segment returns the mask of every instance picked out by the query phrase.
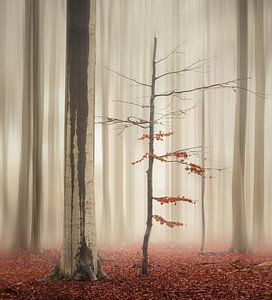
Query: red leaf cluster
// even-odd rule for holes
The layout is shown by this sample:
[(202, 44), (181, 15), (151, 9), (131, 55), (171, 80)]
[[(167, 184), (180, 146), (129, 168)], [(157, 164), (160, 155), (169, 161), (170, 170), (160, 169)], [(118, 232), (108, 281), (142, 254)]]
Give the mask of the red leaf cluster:
[(163, 197), (153, 197), (154, 200), (158, 201), (161, 205), (170, 203), (174, 203), (176, 205), (177, 202), (182, 202), (180, 201), (187, 202), (195, 204), (195, 200), (194, 202), (193, 200), (189, 198), (185, 198), (183, 195), (182, 197), (178, 196), (174, 197), (165, 196)]
[(164, 224), (169, 227), (172, 228), (176, 226), (183, 226), (184, 224), (177, 221), (168, 221), (161, 217), (162, 216), (157, 215), (153, 215), (153, 218), (162, 225), (164, 225)]
[(204, 176), (205, 170), (206, 169), (197, 164), (191, 163), (189, 163), (185, 168), (185, 170), (189, 172), (190, 173), (194, 173), (201, 176)]
[[(172, 135), (175, 133), (173, 132), (165, 132), (159, 131), (157, 134), (156, 132), (152, 138), (153, 139), (154, 139), (158, 141), (163, 141), (163, 137), (167, 137)], [(139, 138), (137, 139), (140, 140), (150, 139), (150, 136), (148, 134), (144, 134)]]
[(176, 151), (178, 152), (174, 152), (173, 155), (174, 156), (177, 158), (187, 159), (189, 156), (189, 154), (185, 151)]

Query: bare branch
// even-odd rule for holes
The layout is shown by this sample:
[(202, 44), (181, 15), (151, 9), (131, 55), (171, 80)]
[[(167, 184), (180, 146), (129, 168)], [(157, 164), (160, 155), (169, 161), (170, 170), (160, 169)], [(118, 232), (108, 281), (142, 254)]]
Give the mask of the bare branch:
[(181, 74), (179, 73), (187, 72), (195, 70), (199, 68), (205, 64), (211, 62), (211, 59), (200, 59), (190, 65), (182, 69), (174, 71), (167, 72), (157, 76), (156, 79), (157, 80), (163, 77), (170, 75)]
[(171, 51), (165, 56), (162, 58), (156, 61), (155, 60), (155, 64), (157, 64), (169, 58), (171, 55), (176, 54), (183, 54), (186, 52), (177, 51), (179, 48), (187, 42), (189, 41), (187, 40), (185, 40), (185, 41), (179, 44), (176, 48)]
[(130, 116), (126, 118), (128, 119), (123, 119), (107, 117), (101, 117), (99, 118), (104, 118), (104, 120), (97, 122), (94, 123), (97, 124), (110, 126), (108, 125), (113, 125), (120, 124), (124, 126), (123, 130), (130, 127), (135, 126), (145, 129), (149, 128), (152, 124), (162, 124), (156, 121), (152, 122), (142, 119), (143, 118), (138, 118), (134, 116)]
[(240, 81), (250, 79), (248, 78), (242, 78), (244, 79), (239, 79), (227, 81), (219, 83), (212, 84), (210, 85), (197, 87), (185, 90), (172, 90), (168, 92), (159, 94), (156, 94), (155, 97), (165, 97), (177, 94), (183, 94), (197, 91), (201, 91), (209, 89), (224, 88), (231, 89), (235, 92), (238, 90), (244, 90), (250, 93), (252, 93), (260, 97), (264, 97), (265, 95), (266, 94), (257, 93), (248, 89), (247, 89), (235, 84)]
[(190, 111), (196, 107), (196, 105), (193, 106), (186, 109), (180, 109), (168, 112), (169, 113), (164, 114), (160, 117), (155, 120), (157, 121), (168, 118), (178, 118), (183, 115), (185, 115)]
[(107, 70), (118, 75), (119, 76), (123, 78), (133, 82), (137, 84), (138, 85), (142, 86), (151, 87), (151, 84), (143, 83), (130, 77), (123, 74), (117, 71), (111, 69), (107, 67), (105, 67)]
[(151, 106), (149, 105), (140, 104), (130, 101), (116, 100), (111, 100), (115, 102), (119, 102), (121, 103), (133, 105), (141, 108), (148, 108)]

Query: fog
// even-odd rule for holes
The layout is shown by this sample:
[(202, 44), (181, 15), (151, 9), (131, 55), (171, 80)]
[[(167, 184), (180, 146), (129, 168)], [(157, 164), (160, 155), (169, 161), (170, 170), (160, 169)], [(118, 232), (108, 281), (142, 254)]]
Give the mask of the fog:
[[(59, 246), (62, 241), (63, 215), (65, 67), (66, 37), (66, 0), (52, 0), (40, 1), (36, 8), (37, 19), (32, 18), (27, 8), (30, 2), (26, 0), (0, 0), (0, 131), (0, 226), (1, 248), (13, 248), (24, 232), (27, 245), (32, 242), (33, 218), (38, 218), (38, 230), (43, 248)], [(177, 53), (162, 61), (158, 68), (159, 74), (187, 67), (199, 61), (192, 71), (168, 77), (159, 81), (158, 94), (174, 89), (190, 89), (199, 86), (241, 79), (236, 69), (241, 59), (237, 54), (237, 3), (233, 0), (226, 1), (210, 0), (99, 0), (97, 4), (96, 53), (96, 89), (95, 110), (97, 124), (102, 116), (125, 118), (132, 116), (147, 119), (148, 110), (125, 102), (148, 105), (149, 92), (145, 87), (136, 85), (108, 70), (113, 70), (146, 83), (150, 83), (153, 43), (153, 38), (158, 37), (157, 57), (162, 58), (178, 46)], [(239, 92), (234, 88), (217, 88), (185, 94), (184, 99), (161, 97), (156, 107), (157, 117), (179, 107), (188, 112), (178, 118), (170, 118), (155, 129), (176, 134), (155, 143), (155, 153), (161, 154), (183, 148), (203, 146), (203, 153), (199, 153), (191, 160), (201, 164), (203, 154), (206, 168), (210, 169), (204, 179), (205, 191), (206, 242), (231, 244), (233, 229), (233, 165), (240, 163), (233, 159), (234, 148), (235, 106)], [(147, 142), (138, 140), (145, 132), (140, 128), (134, 127), (123, 130), (117, 126), (95, 125), (95, 192), (98, 244), (109, 245), (141, 241), (144, 233), (146, 217), (146, 160), (136, 165), (131, 164), (147, 152)], [(258, 91), (260, 84), (256, 87), (259, 59), (256, 46), (254, 2), (248, 0), (248, 11), (247, 108), (246, 113), (244, 205), (246, 229), (249, 242), (253, 241), (253, 229), (257, 227), (267, 244), (272, 242), (271, 201), (271, 184), (272, 160), (271, 156), (272, 112), (271, 94), (272, 66), (271, 54), (272, 2), (268, 0), (263, 1), (263, 45), (264, 74), (261, 80), (265, 90)], [(161, 204), (154, 203), (154, 213), (168, 220), (183, 222), (186, 226), (171, 228), (154, 222), (151, 241), (162, 243), (201, 243), (201, 209), (202, 177), (185, 171), (184, 166), (156, 161), (154, 168), (154, 196), (183, 196), (193, 199), (196, 203)], [(263, 173), (263, 187), (259, 193), (263, 194), (264, 206), (254, 198), (254, 186)], [(262, 117), (255, 118), (255, 111), (259, 100), (266, 104)], [(257, 172), (256, 162), (259, 156), (264, 158), (264, 167)], [(264, 145), (255, 148), (255, 139), (264, 136)], [(39, 186), (39, 217), (34, 199)], [(41, 158), (38, 163), (33, 154), (39, 146)], [(262, 133), (254, 128), (263, 121), (264, 127)], [(256, 210), (260, 211), (260, 217), (253, 216)], [(257, 92), (265, 93), (265, 97), (258, 97)]]

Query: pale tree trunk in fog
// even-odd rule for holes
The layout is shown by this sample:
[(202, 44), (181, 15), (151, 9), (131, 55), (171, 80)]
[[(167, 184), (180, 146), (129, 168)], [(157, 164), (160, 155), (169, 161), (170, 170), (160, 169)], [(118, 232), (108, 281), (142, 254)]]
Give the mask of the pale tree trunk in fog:
[[(8, 122), (7, 105), (5, 97), (6, 97), (5, 87), (6, 83), (4, 71), (0, 71), (0, 76), (1, 105), (0, 114), (0, 121), (1, 139), (2, 171), (2, 186), (1, 188), (2, 194), (0, 197), (0, 202), (2, 199), (2, 205), (1, 207), (2, 211), (1, 218), (2, 216), (1, 224), (1, 228), (5, 228), (5, 227), (9, 226), (8, 188), (7, 184), (8, 184), (8, 137), (7, 132)], [(4, 70), (4, 59), (6, 52), (3, 46), (0, 52), (0, 67)], [(0, 7), (0, 18), (2, 18), (4, 24), (6, 18), (5, 9), (5, 2)], [(2, 230), (2, 234), (1, 239), (5, 244), (7, 239), (7, 234), (6, 230)], [(5, 29), (3, 25), (0, 29), (0, 37), (3, 41), (5, 37)]]
[[(255, 115), (255, 141), (254, 164), (254, 183), (253, 206), (253, 241), (258, 244), (264, 242), (264, 120), (265, 104), (264, 99), (256, 96)], [(255, 61), (256, 83), (256, 92), (265, 94), (265, 74), (264, 51), (264, 41), (263, 18), (263, 0), (254, 0), (255, 22)]]
[(36, 251), (39, 251), (41, 246), (40, 243), (41, 224), (42, 186), (42, 148), (43, 138), (42, 140), (43, 132), (43, 100), (41, 91), (40, 68), (40, 49), (39, 26), (39, 20), (41, 16), (39, 12), (40, 10), (40, 0), (33, 0), (33, 70), (33, 84), (32, 82), (33, 88), (33, 148), (32, 152), (33, 166), (33, 183), (32, 206), (32, 216), (31, 239), (31, 248)]
[(30, 151), (31, 147), (31, 111), (32, 105), (31, 82), (31, 69), (32, 61), (31, 56), (32, 52), (31, 48), (33, 21), (32, 16), (33, 0), (25, 0), (25, 20), (24, 37), (23, 62), (24, 60), (23, 69), (23, 88), (22, 95), (23, 93), (22, 106), (22, 129), (21, 127), (22, 136), (19, 177), (18, 202), (17, 217), (15, 227), (15, 239), (12, 246), (16, 249), (23, 249), (28, 247), (29, 214), (29, 203), (30, 193), (29, 189), (30, 175), (30, 159), (31, 155)]
[[(56, 234), (56, 221), (55, 208), (57, 200), (55, 196), (56, 194), (56, 186), (55, 171), (55, 166), (57, 162), (55, 158), (56, 152), (57, 151), (55, 137), (56, 131), (56, 124), (55, 120), (58, 116), (58, 101), (57, 72), (56, 63), (57, 65), (56, 56), (57, 53), (56, 48), (56, 28), (53, 27), (51, 33), (52, 47), (50, 53), (50, 67), (49, 72), (50, 76), (49, 81), (49, 102), (48, 125), (48, 195), (47, 193), (48, 208), (47, 219), (48, 217), (47, 229), (47, 233), (48, 237), (55, 242)], [(56, 12), (54, 9), (51, 12), (51, 17), (53, 22), (57, 25)]]
[[(205, 217), (205, 178), (203, 175), (201, 178), (201, 240), (200, 253), (204, 253), (205, 241), (206, 228)], [(206, 92), (202, 91), (201, 108), (201, 117), (200, 115), (201, 123), (201, 136), (202, 156), (202, 161), (201, 165), (204, 169), (205, 167), (205, 93)], [(204, 87), (204, 67), (203, 70), (203, 74), (202, 84)]]
[[(231, 251), (236, 252), (244, 253), (248, 251), (248, 246), (246, 225), (245, 206), (244, 186), (245, 168), (245, 142), (246, 126), (247, 104), (247, 79), (239, 81), (239, 89), (237, 90), (237, 94), (235, 112), (234, 148), (233, 159), (232, 190), (233, 235)], [(247, 20), (247, 0), (238, 0), (237, 5), (237, 77), (240, 79), (247, 78), (247, 66), (248, 60), (247, 37), (248, 33)]]
[(63, 278), (74, 279), (88, 279), (95, 280), (103, 276), (97, 257), (95, 214), (94, 185), (94, 127), (93, 122), (94, 116), (95, 76), (95, 62), (96, 58), (95, 45), (95, 20), (96, 16), (95, 9), (96, 4), (95, 0), (85, 1), (87, 0), (68, 0), (67, 5), (67, 56), (66, 111), (65, 130), (66, 134), (65, 147), (65, 184), (64, 207), (64, 227), (63, 244), (60, 261), (54, 272), (53, 277), (59, 279)]
[[(102, 195), (103, 199), (102, 210), (102, 240), (106, 242), (107, 244), (111, 244), (112, 235), (111, 237), (112, 230), (111, 223), (111, 205), (110, 200), (111, 198), (109, 190), (109, 150), (109, 134), (107, 126), (102, 126), (102, 154), (103, 166)], [(105, 21), (105, 12), (103, 4), (99, 2), (100, 6), (101, 34), (101, 58), (105, 66), (109, 66), (111, 51), (107, 51), (111, 48), (111, 37), (112, 19), (111, 15), (112, 5), (112, 1), (110, 1), (106, 16), (108, 24), (107, 31), (104, 25)], [(105, 71), (106, 72), (101, 72), (101, 76), (102, 110), (102, 115), (106, 117), (109, 115), (109, 72)], [(106, 31), (108, 35), (106, 37)]]
[[(114, 162), (113, 167), (116, 171), (116, 175), (114, 178), (114, 189), (115, 193), (114, 198), (114, 224), (115, 230), (116, 242), (123, 242), (124, 236), (124, 220), (123, 197), (123, 165), (124, 159), (123, 142), (123, 138), (120, 134), (115, 137), (115, 146), (116, 156)], [(124, 51), (126, 43), (127, 38), (126, 33), (126, 23), (125, 25), (126, 16), (122, 16), (122, 11), (126, 12), (126, 2), (119, 1), (119, 7), (121, 15), (119, 21), (119, 29), (120, 39), (125, 44), (120, 48), (120, 52), (119, 61), (117, 57), (117, 59), (121, 73), (127, 73), (124, 72), (125, 64), (125, 55)], [(117, 99), (123, 99), (124, 84), (122, 79), (120, 79), (120, 84), (118, 81), (116, 95)], [(122, 118), (123, 110), (123, 104), (118, 102), (114, 105), (115, 107), (115, 114)]]
[[(206, 186), (207, 192), (207, 230), (206, 234), (209, 241), (214, 241), (214, 234), (215, 230), (214, 225), (214, 183), (212, 179), (208, 179)], [(212, 101), (214, 101), (208, 91), (207, 102), (207, 124), (206, 129), (207, 133), (206, 135), (208, 150), (208, 154), (211, 159), (214, 157), (214, 138), (213, 134), (214, 122), (213, 105)], [(206, 39), (207, 55), (209, 56), (211, 52), (211, 41), (209, 33), (211, 32), (210, 17), (210, 4), (208, 1), (206, 4)], [(207, 73), (206, 83), (209, 84), (211, 83), (211, 72), (209, 69)]]

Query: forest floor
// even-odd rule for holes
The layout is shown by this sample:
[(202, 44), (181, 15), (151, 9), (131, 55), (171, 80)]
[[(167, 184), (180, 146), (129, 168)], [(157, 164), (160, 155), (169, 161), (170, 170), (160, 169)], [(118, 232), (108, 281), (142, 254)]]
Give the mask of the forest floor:
[(101, 249), (100, 254), (103, 259), (103, 268), (111, 278), (101, 281), (94, 282), (58, 281), (52, 281), (49, 276), (57, 261), (59, 254), (59, 250), (48, 250), (41, 253), (34, 253), (26, 252), (0, 255), (0, 299), (109, 299), (231, 299), (272, 299), (272, 251), (266, 251), (244, 255), (232, 254), (225, 252), (211, 252), (204, 255), (199, 255), (196, 247), (184, 246), (175, 247), (158, 245), (152, 245), (150, 249), (150, 275), (144, 278), (140, 276), (140, 246), (127, 246), (111, 249)]

